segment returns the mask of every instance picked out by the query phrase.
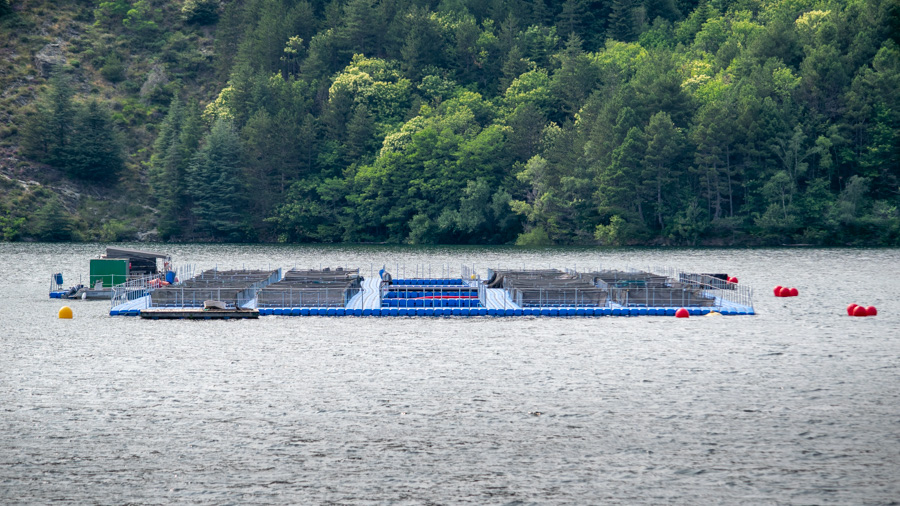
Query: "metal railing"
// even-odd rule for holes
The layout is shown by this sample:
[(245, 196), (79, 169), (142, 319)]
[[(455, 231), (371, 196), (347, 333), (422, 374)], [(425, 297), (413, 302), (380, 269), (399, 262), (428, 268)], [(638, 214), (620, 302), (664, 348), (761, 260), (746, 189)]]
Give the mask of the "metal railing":
[(606, 305), (608, 300), (608, 292), (593, 288), (586, 289), (578, 288), (572, 288), (514, 287), (506, 290), (512, 300), (520, 307), (601, 307)]
[(716, 299), (703, 292), (693, 289), (681, 288), (640, 287), (618, 288), (610, 287), (610, 300), (622, 306), (639, 307), (710, 307), (716, 305)]
[(137, 281), (146, 278), (162, 277), (163, 280), (166, 273), (161, 273), (148, 276), (142, 276), (130, 275), (126, 276), (119, 274), (91, 274), (89, 278), (93, 281), (93, 285), (84, 285), (81, 280), (67, 287), (62, 277), (62, 273), (55, 273), (51, 275), (50, 284), (50, 291), (66, 291), (74, 288), (78, 289), (97, 290), (102, 290), (107, 287), (110, 291), (115, 285), (124, 283), (115, 283), (116, 280), (123, 279), (127, 281)]
[(111, 307), (114, 308), (126, 302), (134, 300), (147, 295), (154, 289), (165, 286), (166, 281), (166, 276), (168, 272), (175, 272), (176, 276), (181, 275), (169, 286), (176, 286), (185, 280), (193, 277), (193, 273), (195, 269), (193, 265), (184, 265), (177, 268), (152, 275), (129, 278), (126, 282), (112, 287)]
[(223, 301), (227, 307), (245, 307), (256, 298), (259, 291), (266, 286), (277, 281), (281, 278), (281, 269), (260, 271), (241, 270), (231, 271), (220, 271), (215, 269), (206, 271), (195, 277), (190, 278), (176, 286), (151, 286), (149, 307), (202, 307), (207, 300)]
[(124, 283), (116, 285), (112, 288), (111, 304), (113, 308), (124, 303), (141, 298), (149, 294), (152, 289), (160, 284), (165, 278), (165, 272), (152, 275), (130, 279)]
[[(374, 276), (378, 274), (381, 267), (395, 279), (432, 279), (436, 278), (447, 279), (456, 277), (455, 268), (448, 264), (417, 264), (411, 265), (396, 263), (392, 264), (382, 263), (370, 264), (370, 276)], [(470, 265), (468, 269), (474, 269)]]
[(704, 273), (687, 273), (678, 269), (667, 267), (653, 267), (652, 271), (666, 276), (681, 285), (702, 291), (707, 297), (713, 297), (717, 299), (717, 305), (728, 303), (753, 309), (753, 292), (751, 287), (731, 282)]
[(270, 287), (263, 291), (259, 292), (257, 306), (262, 307), (344, 307), (354, 296), (363, 290), (359, 285), (350, 287), (318, 288), (298, 288), (294, 287), (276, 288)]
[(176, 308), (203, 307), (205, 301), (211, 300), (224, 302), (228, 308), (244, 307), (255, 298), (255, 290), (230, 288), (226, 287), (214, 288), (168, 287), (168, 288), (149, 291), (150, 299), (149, 307), (171, 307)]
[(61, 291), (66, 290), (62, 273), (55, 273), (51, 274), (50, 283), (50, 291), (52, 292), (57, 291)]
[(478, 276), (474, 266), (461, 265), (460, 272), (464, 284), (472, 280), (477, 280)]

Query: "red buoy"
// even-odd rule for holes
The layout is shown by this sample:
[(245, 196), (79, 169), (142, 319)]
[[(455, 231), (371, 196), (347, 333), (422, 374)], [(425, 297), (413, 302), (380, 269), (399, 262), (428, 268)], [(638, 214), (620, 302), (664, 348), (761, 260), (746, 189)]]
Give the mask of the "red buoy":
[(866, 308), (867, 316), (875, 316), (877, 315), (877, 311), (876, 307), (872, 306), (869, 306)]
[(774, 295), (777, 297), (781, 297), (781, 291), (783, 287), (780, 285), (779, 285), (774, 288)]
[(853, 316), (855, 308), (859, 306), (858, 305), (854, 303), (847, 306), (847, 312), (848, 316)]
[(791, 295), (791, 289), (787, 287), (783, 287), (780, 291), (780, 297), (790, 297)]
[(732, 277), (728, 280), (732, 283), (737, 284), (738, 282), (738, 278), (736, 277)]
[(856, 306), (858, 307), (854, 308), (853, 315), (855, 317), (863, 317), (868, 316), (868, 313), (866, 308), (862, 306)]
[(677, 318), (688, 318), (689, 316), (689, 312), (686, 308), (681, 308), (676, 311), (675, 316)]
[(797, 288), (792, 287), (792, 288), (788, 289), (790, 290), (790, 295), (791, 297), (798, 296), (799, 292)]

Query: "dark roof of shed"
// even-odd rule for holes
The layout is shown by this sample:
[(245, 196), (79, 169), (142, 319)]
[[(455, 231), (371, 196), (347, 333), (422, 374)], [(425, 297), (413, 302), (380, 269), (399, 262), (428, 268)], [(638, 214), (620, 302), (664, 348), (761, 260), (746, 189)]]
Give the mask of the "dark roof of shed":
[(106, 258), (145, 258), (149, 259), (166, 258), (170, 255), (163, 253), (151, 252), (147, 251), (135, 250), (119, 248), (107, 247), (106, 252)]

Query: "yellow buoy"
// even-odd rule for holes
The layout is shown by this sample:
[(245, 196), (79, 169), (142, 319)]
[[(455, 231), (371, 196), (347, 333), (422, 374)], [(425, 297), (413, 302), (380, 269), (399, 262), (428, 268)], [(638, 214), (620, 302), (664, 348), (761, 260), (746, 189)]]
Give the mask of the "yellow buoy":
[(72, 319), (73, 317), (73, 312), (71, 308), (67, 306), (63, 306), (59, 311), (58, 314), (58, 318), (61, 319)]
[(712, 311), (708, 313), (707, 316), (721, 316), (721, 313), (714, 311)]

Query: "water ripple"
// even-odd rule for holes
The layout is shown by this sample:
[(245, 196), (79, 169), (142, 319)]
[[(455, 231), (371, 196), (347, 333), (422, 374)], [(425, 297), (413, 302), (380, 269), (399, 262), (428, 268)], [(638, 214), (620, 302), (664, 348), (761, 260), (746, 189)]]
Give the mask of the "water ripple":
[[(464, 248), (220, 246), (165, 245), (179, 258), (222, 267), (316, 266), (326, 257), (338, 264), (367, 266), (392, 254), (411, 269), (417, 262), (438, 271), (441, 265), (592, 266), (668, 264), (699, 271), (732, 272), (756, 289), (757, 316), (752, 318), (454, 319), (265, 318), (255, 322), (154, 322), (108, 317), (105, 303), (73, 301), (75, 320), (56, 320), (60, 302), (46, 299), (48, 270), (80, 273), (101, 245), (0, 244), (0, 257), (9, 276), (0, 283), (2, 294), (15, 294), (0, 307), (0, 502), (6, 504), (59, 502), (146, 504), (293, 504), (302, 502), (346, 504), (597, 504), (771, 504), (888, 504), (900, 497), (900, 320), (900, 299), (894, 269), (900, 262), (899, 250), (539, 250)], [(844, 316), (849, 302), (878, 305), (879, 317), (859, 319)], [(767, 295), (776, 283), (799, 286), (801, 297), (780, 300)]]

